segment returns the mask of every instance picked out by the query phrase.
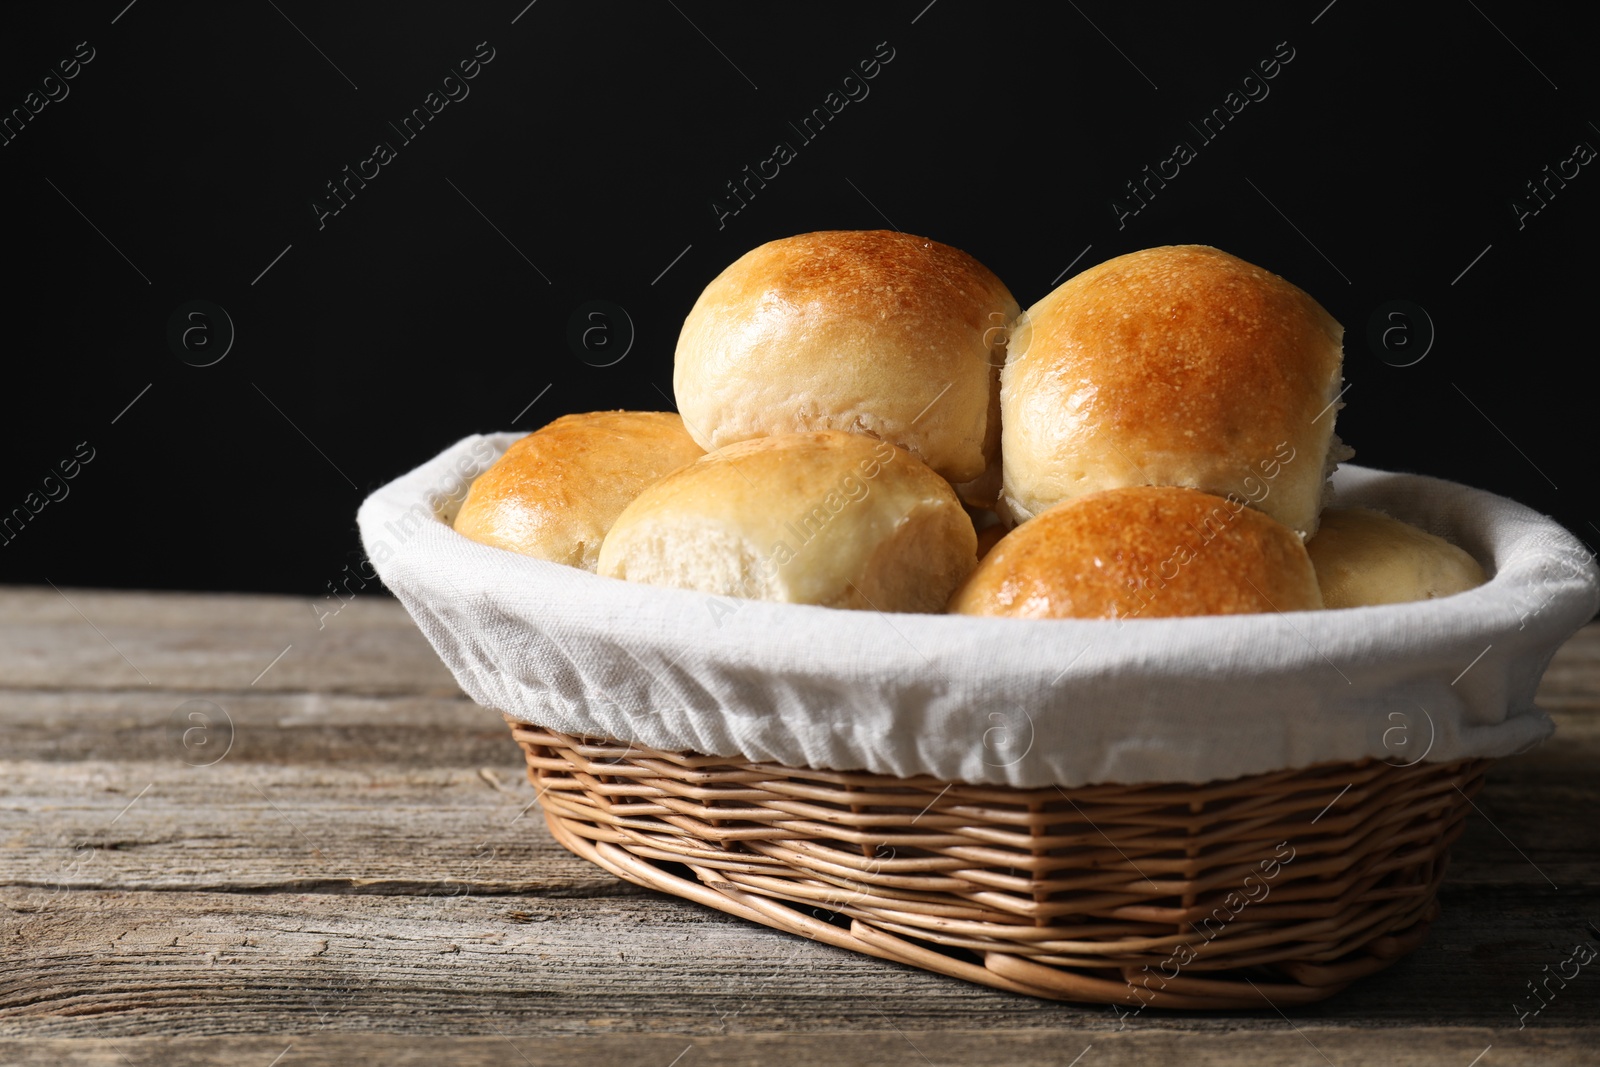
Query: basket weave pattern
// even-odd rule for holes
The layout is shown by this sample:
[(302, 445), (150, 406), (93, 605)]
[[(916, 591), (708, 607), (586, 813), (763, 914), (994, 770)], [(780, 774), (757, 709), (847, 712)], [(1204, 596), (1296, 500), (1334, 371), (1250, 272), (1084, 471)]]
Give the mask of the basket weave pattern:
[(511, 721), (551, 831), (563, 846), (628, 880), (803, 936), (1003, 989), (1049, 998), (1164, 1008), (1221, 1009), (1307, 1003), (1324, 998), (1420, 946), (1434, 917), (1449, 844), (1458, 836), (1490, 760), (1398, 767), (1377, 761), (1331, 764), (1204, 784), (1108, 785), (1030, 790), (804, 768), (646, 749), (614, 741), (582, 739)]

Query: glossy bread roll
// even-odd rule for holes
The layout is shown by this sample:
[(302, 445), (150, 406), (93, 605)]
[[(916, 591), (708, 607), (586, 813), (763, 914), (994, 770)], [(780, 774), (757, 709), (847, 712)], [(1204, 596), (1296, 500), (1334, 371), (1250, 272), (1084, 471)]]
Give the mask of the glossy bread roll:
[(832, 431), (753, 439), (729, 445), (664, 478), (641, 494), (617, 520), (600, 551), (600, 575), (736, 597), (891, 612), (940, 610), (954, 588), (975, 566), (975, 529), (948, 483), (909, 453), (869, 437)]
[[(992, 273), (966, 253), (928, 239), (891, 231), (826, 231), (766, 243), (740, 257), (705, 288), (684, 323), (676, 351), (673, 389), (689, 433), (708, 451), (754, 437), (828, 429), (867, 434), (905, 448), (954, 484), (979, 480), (999, 454), (998, 391), (1007, 327), (1020, 310), (1008, 290)], [(997, 470), (988, 489), (990, 503), (998, 489)], [(967, 498), (984, 504), (982, 485)]]
[(1359, 508), (1329, 508), (1324, 511), (1319, 532), (1307, 545), (1327, 608), (1345, 608), (1416, 601), (1452, 595), (1482, 585), (1486, 580), (1483, 569), (1471, 555), (1442, 538), (1377, 511)]
[(1342, 328), (1312, 297), (1276, 275), (1211, 247), (1188, 245), (1154, 248), (1114, 258), (1073, 277), (1028, 310), (1013, 330), (1002, 385), (1004, 484), (1001, 504), (1020, 522), (1059, 502), (1104, 489), (1143, 484), (1192, 487), (1223, 496), (1234, 493), (1304, 536), (1314, 534), (1331, 465), (1350, 455), (1333, 434), (1341, 378)]
[(950, 601), (951, 613), (1027, 618), (1140, 618), (1312, 610), (1323, 605), (1307, 550), (1293, 531), (1237, 500), (1231, 501), (1192, 489), (1165, 487), (1134, 487), (1100, 492), (1061, 503), (1013, 530), (992, 549)]
[(454, 521), (454, 530), (484, 544), (594, 571), (603, 538), (619, 514), (646, 487), (673, 470), (700, 457), (704, 452), (685, 432), (680, 417), (674, 413), (611, 411), (566, 415), (514, 443), (497, 462), (474, 481)]

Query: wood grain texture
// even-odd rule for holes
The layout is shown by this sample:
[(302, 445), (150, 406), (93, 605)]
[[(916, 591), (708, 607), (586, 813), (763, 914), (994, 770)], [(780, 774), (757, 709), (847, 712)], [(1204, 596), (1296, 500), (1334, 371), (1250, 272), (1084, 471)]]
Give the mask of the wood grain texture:
[(1592, 622), (1581, 630), (1560, 649), (1547, 670), (1538, 691), (1538, 702), (1547, 709), (1570, 708), (1600, 714), (1600, 622)]
[[(0, 690), (0, 759), (61, 763), (83, 761), (143, 761), (178, 769), (209, 763), (231, 745), (226, 761), (306, 765), (377, 763), (423, 767), (492, 765), (514, 768), (519, 754), (500, 715), (462, 696), (409, 695), (376, 696), (311, 690), (298, 692), (199, 690), (186, 691), (143, 687), (135, 689), (79, 690)], [(198, 731), (187, 713), (194, 708), (215, 721)]]
[(0, 598), (0, 688), (130, 689), (144, 687), (184, 690), (450, 695), (460, 693), (449, 672), (397, 602), (377, 594), (375, 583), (346, 602), (262, 596), (158, 593), (136, 594), (69, 590), (7, 590)]
[(1008, 1067), (1067, 1067), (1077, 1056), (1082, 1067), (1270, 1065), (1382, 1064), (1386, 1067), (1466, 1067), (1473, 1057), (1492, 1047), (1482, 1067), (1572, 1067), (1594, 1063), (1591, 1031), (1560, 1028), (1509, 1034), (1485, 1027), (1329, 1031), (1312, 1025), (1293, 1030), (1281, 1024), (1277, 1030), (1251, 1033), (1106, 1032), (1092, 1028), (1042, 1032), (871, 1030), (817, 1034), (771, 1033), (692, 1037), (640, 1034), (528, 1039), (508, 1036), (441, 1037), (293, 1032), (267, 1037), (0, 1040), (0, 1062), (17, 1067), (194, 1067), (219, 1063), (235, 1067), (341, 1067), (357, 1063), (379, 1063), (391, 1067), (570, 1067), (574, 1064), (627, 1064), (648, 1067), (754, 1067), (824, 1063), (834, 1067), (879, 1067), (889, 1065), (1005, 1063)]
[[(211, 1035), (373, 1030), (426, 1034), (564, 1034), (615, 1031), (712, 1035), (731, 1032), (876, 1030), (893, 1025), (924, 1030), (1074, 1028), (1203, 1031), (1279, 1028), (1284, 1018), (1272, 1013), (1146, 1013), (1122, 1018), (1111, 1008), (1081, 1007), (1008, 994), (808, 941), (660, 896), (583, 898), (370, 896), (282, 892), (243, 894), (80, 890), (40, 901), (26, 890), (0, 890), (0, 949), (11, 962), (0, 982), (0, 1036)], [(1524, 983), (1543, 979), (1584, 936), (1583, 917), (1600, 907), (1600, 893), (1534, 895), (1521, 889), (1449, 893), (1429, 944), (1391, 968), (1318, 1005), (1284, 1009), (1296, 1023), (1348, 1028), (1452, 1025), (1517, 1030), (1514, 1000), (1531, 1001)], [(1593, 1025), (1600, 966), (1581, 971), (1526, 1028)]]
[[(367, 1062), (495, 1064), (600, 1063), (923, 1063), (1066, 1064), (1092, 1043), (1081, 1066), (1140, 1062), (1466, 1064), (1492, 1044), (1481, 1064), (1594, 1062), (1600, 1027), (1600, 961), (1583, 969), (1534, 1017), (1528, 984), (1547, 978), (1581, 940), (1600, 941), (1600, 626), (1587, 627), (1554, 659), (1539, 696), (1559, 724), (1552, 742), (1492, 769), (1441, 892), (1442, 917), (1422, 950), (1326, 1003), (1286, 1012), (1131, 1016), (1009, 995), (805, 941), (630, 886), (558, 848), (548, 834), (504, 723), (464, 698), (402, 608), (371, 590), (320, 622), (307, 601), (275, 597), (111, 593), (49, 589), (0, 592), (0, 1063), (233, 1064), (295, 1064)], [(184, 740), (192, 701), (209, 701), (205, 730)]]
[(194, 768), (142, 763), (0, 764), (0, 884), (51, 892), (67, 889), (212, 890), (241, 893), (274, 890), (451, 895), (464, 892), (569, 895), (634, 893), (614, 877), (565, 851), (552, 840), (519, 767), (430, 769), (374, 764), (343, 768), (259, 765), (227, 761), (212, 767)]

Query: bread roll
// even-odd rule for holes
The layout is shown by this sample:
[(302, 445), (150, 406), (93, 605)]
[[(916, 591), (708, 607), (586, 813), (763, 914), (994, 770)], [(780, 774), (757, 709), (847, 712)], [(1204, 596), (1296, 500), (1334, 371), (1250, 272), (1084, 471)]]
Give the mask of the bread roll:
[(891, 612), (940, 611), (954, 588), (975, 566), (976, 532), (949, 485), (910, 453), (873, 438), (833, 431), (757, 438), (729, 445), (666, 477), (642, 493), (617, 520), (600, 551), (600, 575), (736, 597)]
[(1330, 508), (1323, 511), (1320, 530), (1307, 546), (1327, 608), (1344, 608), (1415, 601), (1451, 595), (1485, 583), (1484, 569), (1468, 553), (1442, 538), (1379, 512), (1361, 508)]
[[(696, 441), (709, 451), (754, 437), (828, 429), (871, 435), (905, 448), (954, 484), (979, 480), (999, 452), (998, 391), (1007, 327), (1020, 311), (1005, 285), (970, 255), (928, 239), (891, 231), (826, 231), (769, 242), (743, 255), (708, 285), (687, 316), (675, 353), (674, 386), (678, 408)], [(973, 486), (973, 502), (984, 504), (982, 486)], [(998, 489), (997, 475), (988, 489), (991, 504)]]
[(453, 523), (456, 532), (491, 546), (594, 571), (602, 540), (619, 514), (643, 489), (666, 474), (704, 454), (685, 431), (680, 417), (674, 413), (611, 411), (563, 416), (513, 444), (498, 461), (474, 481)]
[(1098, 492), (1059, 504), (1013, 530), (991, 550), (951, 600), (950, 612), (1028, 618), (1140, 618), (1312, 610), (1323, 605), (1307, 550), (1293, 531), (1236, 499), (1232, 501), (1191, 489), (1164, 487), (1135, 487)]
[(1154, 248), (1114, 258), (1071, 278), (1028, 310), (1013, 330), (1001, 390), (1004, 470), (1002, 505), (1020, 522), (1063, 500), (1110, 488), (1144, 484), (1192, 487), (1223, 496), (1236, 494), (1305, 537), (1314, 533), (1331, 465), (1352, 454), (1334, 438), (1335, 402), (1341, 383), (1342, 328), (1315, 300), (1282, 278), (1209, 246), (1189, 245)]

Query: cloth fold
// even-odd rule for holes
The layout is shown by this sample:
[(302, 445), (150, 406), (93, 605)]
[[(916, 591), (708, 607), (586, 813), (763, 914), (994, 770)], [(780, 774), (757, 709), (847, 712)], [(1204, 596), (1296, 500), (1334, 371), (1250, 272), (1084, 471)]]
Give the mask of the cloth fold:
[(1438, 479), (1345, 466), (1334, 475), (1334, 506), (1373, 506), (1451, 540), (1480, 560), (1491, 579), (1483, 588), (1435, 601), (1336, 611), (1131, 621), (1027, 620), (881, 613), (748, 601), (624, 582), (481, 545), (457, 534), (448, 525), (469, 483), (522, 434), (470, 436), (369, 496), (357, 518), (370, 561), (474, 701), (520, 720), (573, 734), (612, 737), (645, 746), (814, 767), (1034, 788), (1102, 783), (1199, 782), (1366, 757), (1399, 764), (1511, 755), (1550, 736), (1552, 722), (1533, 702), (1538, 682), (1555, 651), (1600, 607), (1600, 580), (1591, 554), (1556, 522), (1505, 498)]

